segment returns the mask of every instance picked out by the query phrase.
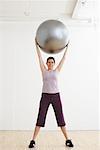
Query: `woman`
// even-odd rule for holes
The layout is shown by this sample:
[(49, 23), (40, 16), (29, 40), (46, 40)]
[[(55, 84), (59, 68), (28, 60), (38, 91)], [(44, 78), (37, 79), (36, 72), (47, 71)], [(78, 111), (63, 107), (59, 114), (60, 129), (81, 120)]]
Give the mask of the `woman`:
[(43, 84), (41, 97), (39, 109), (36, 125), (33, 136), (32, 140), (30, 141), (29, 148), (33, 148), (35, 145), (35, 140), (38, 133), (40, 129), (40, 127), (44, 127), (45, 126), (45, 122), (48, 109), (48, 108), (51, 103), (55, 113), (55, 115), (57, 122), (58, 126), (60, 127), (63, 134), (66, 140), (65, 143), (65, 145), (69, 147), (73, 147), (74, 146), (71, 141), (69, 138), (68, 140), (68, 138), (65, 125), (66, 125), (63, 114), (62, 105), (60, 98), (59, 87), (58, 89), (57, 80), (57, 76), (59, 73), (63, 65), (65, 58), (67, 50), (68, 45), (67, 44), (66, 49), (62, 58), (60, 62), (56, 68), (54, 69), (53, 70), (55, 63), (55, 59), (52, 57), (48, 57), (46, 62), (47, 68), (46, 67), (43, 62), (39, 48), (38, 44), (37, 43), (35, 39), (36, 48), (39, 60), (40, 67), (41, 69), (43, 80)]

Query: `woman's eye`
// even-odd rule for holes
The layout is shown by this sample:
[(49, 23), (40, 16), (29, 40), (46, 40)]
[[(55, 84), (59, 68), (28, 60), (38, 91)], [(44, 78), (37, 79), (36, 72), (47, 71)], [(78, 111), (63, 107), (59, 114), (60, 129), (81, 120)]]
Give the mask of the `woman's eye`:
[(53, 62), (48, 62), (50, 65), (52, 63), (53, 65)]

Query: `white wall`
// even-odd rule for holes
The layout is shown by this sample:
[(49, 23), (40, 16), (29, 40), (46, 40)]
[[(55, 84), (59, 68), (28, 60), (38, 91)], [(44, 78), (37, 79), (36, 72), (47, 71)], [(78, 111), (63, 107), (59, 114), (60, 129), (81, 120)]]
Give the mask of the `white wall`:
[[(40, 22), (33, 22), (28, 23), (22, 22), (2, 22), (0, 25), (0, 130), (29, 130), (34, 128), (36, 122), (38, 111), (39, 103), (41, 95), (42, 83), (42, 78), (39, 66), (38, 59), (34, 45), (34, 39), (36, 30)], [(98, 130), (99, 122), (98, 93), (98, 80), (97, 59), (98, 53), (97, 40), (97, 36), (96, 29), (92, 27), (82, 26), (70, 26), (71, 35), (71, 39), (67, 57), (59, 77), (59, 85), (63, 107), (64, 114), (68, 130)], [(44, 130), (54, 130), (58, 129), (56, 121), (52, 107), (50, 106), (47, 116)], [(58, 53), (60, 54), (53, 55), (56, 59), (57, 64), (59, 62), (64, 52)], [(41, 52), (44, 60), (44, 62), (49, 55)]]

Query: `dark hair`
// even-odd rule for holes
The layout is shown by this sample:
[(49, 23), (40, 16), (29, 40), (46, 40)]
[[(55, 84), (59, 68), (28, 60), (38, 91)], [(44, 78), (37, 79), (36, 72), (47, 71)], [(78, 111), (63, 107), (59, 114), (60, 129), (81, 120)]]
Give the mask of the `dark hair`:
[(55, 64), (55, 58), (53, 57), (48, 57), (47, 59), (47, 63), (49, 59), (52, 59), (54, 62)]

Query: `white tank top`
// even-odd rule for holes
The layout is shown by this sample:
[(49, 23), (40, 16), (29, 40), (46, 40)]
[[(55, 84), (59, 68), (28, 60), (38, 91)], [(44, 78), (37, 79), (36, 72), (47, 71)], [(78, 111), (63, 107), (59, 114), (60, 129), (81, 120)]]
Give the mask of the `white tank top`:
[(49, 70), (44, 70), (43, 73), (43, 83), (42, 92), (45, 93), (58, 93), (59, 92), (58, 85), (57, 77), (58, 75), (58, 71), (56, 70), (51, 70), (47, 71)]

